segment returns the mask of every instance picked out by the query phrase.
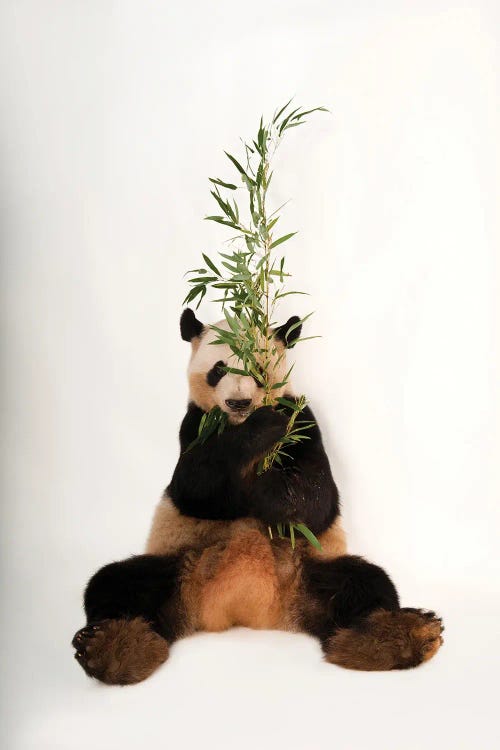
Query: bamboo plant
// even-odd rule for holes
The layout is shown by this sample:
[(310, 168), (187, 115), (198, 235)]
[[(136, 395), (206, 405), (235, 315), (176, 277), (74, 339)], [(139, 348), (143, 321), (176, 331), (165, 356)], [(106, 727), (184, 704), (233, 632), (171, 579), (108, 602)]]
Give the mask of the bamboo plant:
[[(236, 174), (235, 182), (210, 177), (211, 194), (219, 210), (218, 214), (206, 216), (205, 219), (226, 226), (234, 232), (228, 240), (229, 252), (220, 252), (216, 263), (203, 252), (204, 267), (188, 271), (189, 290), (183, 303), (195, 303), (198, 308), (209, 289), (217, 294), (215, 301), (220, 304), (229, 328), (210, 326), (217, 334), (213, 344), (227, 344), (235, 356), (237, 366), (225, 366), (227, 372), (254, 377), (263, 388), (263, 405), (274, 405), (290, 414), (284, 434), (258, 465), (258, 474), (270, 470), (275, 463), (281, 465), (284, 457), (293, 458), (288, 451), (295, 443), (308, 439), (307, 431), (313, 423), (299, 418), (308, 400), (303, 395), (294, 400), (275, 396), (275, 392), (288, 384), (293, 365), (277, 383), (273, 373), (286, 354), (276, 346), (273, 336), (276, 308), (280, 300), (289, 295), (306, 293), (285, 288), (290, 275), (285, 269), (286, 261), (282, 246), (297, 233), (276, 234), (276, 229), (283, 206), (271, 211), (268, 206), (268, 191), (274, 174), (271, 168), (273, 157), (288, 130), (304, 124), (306, 116), (318, 111), (327, 111), (323, 106), (305, 110), (300, 107), (291, 109), (291, 100), (275, 113), (270, 123), (264, 123), (261, 117), (256, 137), (249, 142), (243, 142), (244, 156), (239, 162), (232, 154), (225, 152)], [(202, 417), (196, 442), (203, 442), (215, 432), (221, 433), (226, 423), (226, 415), (217, 407)], [(315, 546), (320, 546), (314, 534), (303, 524), (289, 524), (289, 535), (293, 548), (295, 544), (295, 531), (299, 531)], [(288, 330), (289, 335), (311, 315), (306, 315)], [(285, 537), (285, 524), (278, 524), (278, 536)], [(307, 340), (299, 337), (294, 343)]]

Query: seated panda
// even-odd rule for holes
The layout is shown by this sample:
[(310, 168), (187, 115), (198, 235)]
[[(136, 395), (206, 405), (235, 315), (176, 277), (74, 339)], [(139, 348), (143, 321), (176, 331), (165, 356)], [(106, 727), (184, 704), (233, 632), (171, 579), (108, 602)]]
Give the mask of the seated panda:
[[(257, 473), (257, 464), (283, 434), (288, 416), (262, 404), (263, 389), (250, 377), (227, 373), (221, 367), (235, 359), (228, 346), (212, 343), (217, 334), (186, 309), (180, 321), (182, 339), (191, 342), (192, 352), (189, 367), (189, 405), (180, 430), (180, 456), (171, 481), (157, 508), (144, 554), (106, 565), (89, 580), (83, 600), (88, 624), (74, 636), (75, 657), (87, 674), (109, 684), (131, 684), (145, 679), (168, 657), (169, 647), (175, 640), (198, 631), (222, 631), (234, 626), (304, 632), (319, 638), (328, 662), (358, 670), (391, 670), (416, 666), (432, 657), (442, 644), (442, 621), (431, 612), (400, 607), (397, 590), (382, 568), (347, 553), (339, 512), (339, 498), (317, 424), (308, 433), (309, 439), (292, 446), (291, 456), (261, 475)], [(226, 430), (185, 451), (197, 435), (201, 416), (217, 405), (229, 415)], [(305, 523), (321, 542), (321, 552), (300, 537), (293, 550), (289, 539), (269, 535), (269, 528), (283, 522)], [(293, 318), (272, 333), (279, 353), (292, 346), (301, 333)], [(280, 383), (287, 366), (283, 355), (272, 376)], [(276, 395), (294, 399), (289, 385), (275, 390)], [(305, 419), (316, 421), (309, 407), (305, 408)]]

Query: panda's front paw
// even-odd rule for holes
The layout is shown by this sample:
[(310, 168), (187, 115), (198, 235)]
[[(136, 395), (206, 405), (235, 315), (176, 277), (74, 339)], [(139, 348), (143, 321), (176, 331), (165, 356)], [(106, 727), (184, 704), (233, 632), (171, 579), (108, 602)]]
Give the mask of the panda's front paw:
[(271, 406), (265, 406), (257, 409), (250, 415), (246, 421), (247, 428), (249, 429), (253, 437), (259, 441), (271, 446), (280, 440), (286, 432), (288, 421), (287, 417), (283, 414), (277, 411)]

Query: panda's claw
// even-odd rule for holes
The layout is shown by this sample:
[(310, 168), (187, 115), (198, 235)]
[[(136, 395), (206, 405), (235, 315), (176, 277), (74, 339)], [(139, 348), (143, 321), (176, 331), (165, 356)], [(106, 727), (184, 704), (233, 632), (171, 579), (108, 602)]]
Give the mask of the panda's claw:
[(80, 629), (75, 635), (72, 641), (72, 646), (77, 649), (81, 649), (84, 645), (85, 641), (89, 639), (94, 637), (97, 633), (98, 627), (93, 625), (89, 625)]

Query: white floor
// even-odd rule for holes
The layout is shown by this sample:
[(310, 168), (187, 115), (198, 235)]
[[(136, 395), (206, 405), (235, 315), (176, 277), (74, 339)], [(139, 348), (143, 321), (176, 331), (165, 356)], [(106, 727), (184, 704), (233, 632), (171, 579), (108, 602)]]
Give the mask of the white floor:
[[(426, 586), (425, 602), (438, 604), (446, 622), (445, 644), (434, 660), (418, 669), (397, 673), (360, 673), (344, 671), (322, 662), (319, 645), (309, 637), (241, 629), (222, 634), (199, 635), (175, 644), (168, 662), (149, 680), (137, 686), (122, 688), (105, 687), (87, 678), (72, 657), (69, 641), (80, 620), (71, 623), (68, 611), (55, 604), (59, 592), (52, 588), (54, 607), (50, 606), (51, 595), (40, 590), (26, 606), (38, 605), (38, 620), (26, 617), (27, 612), (18, 612), (19, 620), (11, 632), (4, 658), (4, 685), (12, 686), (4, 701), (3, 750), (116, 750), (130, 750), (146, 746), (222, 748), (298, 748), (329, 747), (343, 749), (419, 750), (428, 747), (443, 750), (495, 750), (499, 747), (497, 678), (499, 665), (498, 640), (499, 603), (478, 601), (464, 591), (456, 595)], [(78, 616), (77, 600), (70, 615)]]

